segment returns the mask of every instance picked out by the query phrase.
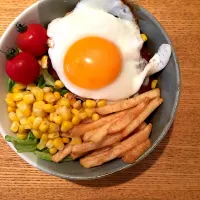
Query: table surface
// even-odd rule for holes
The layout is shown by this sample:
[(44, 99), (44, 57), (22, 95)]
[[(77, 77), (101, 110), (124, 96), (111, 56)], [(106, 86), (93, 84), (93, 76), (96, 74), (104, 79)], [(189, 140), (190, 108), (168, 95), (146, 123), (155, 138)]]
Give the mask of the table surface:
[[(21, 200), (44, 199), (68, 199), (72, 200), (81, 199), (118, 199), (116, 200), (124, 199), (128, 200), (131, 199), (148, 200), (153, 199), (180, 200), (200, 199), (200, 99), (200, 18), (200, 0), (140, 0), (139, 3), (145, 7), (158, 19), (168, 32), (174, 44), (180, 62), (182, 79), (182, 87), (180, 104), (174, 124), (165, 138), (151, 155), (135, 166), (129, 169), (100, 180), (89, 182), (85, 181), (81, 182), (72, 182), (48, 175), (34, 168), (17, 156), (0, 136), (0, 200), (9, 200), (16, 199)], [(32, 4), (35, 0), (1, 0), (0, 11), (0, 35), (2, 35), (6, 28), (14, 18), (26, 8)]]

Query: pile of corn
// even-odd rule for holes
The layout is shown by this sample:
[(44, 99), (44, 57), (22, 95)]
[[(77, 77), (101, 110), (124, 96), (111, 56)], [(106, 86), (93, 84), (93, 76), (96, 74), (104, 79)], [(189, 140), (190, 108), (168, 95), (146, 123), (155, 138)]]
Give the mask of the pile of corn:
[[(74, 138), (65, 138), (60, 135), (67, 132), (75, 126), (79, 124), (83, 120), (90, 118), (94, 121), (98, 120), (101, 117), (96, 113), (94, 113), (94, 108), (97, 107), (106, 106), (106, 100), (101, 100), (97, 102), (93, 100), (87, 100), (83, 103), (79, 100), (75, 100), (73, 93), (66, 93), (63, 98), (59, 92), (53, 92), (52, 87), (46, 87), (42, 89), (33, 84), (28, 85), (16, 84), (13, 89), (13, 93), (8, 93), (5, 100), (8, 106), (9, 117), (12, 123), (10, 128), (12, 132), (16, 133), (19, 139), (26, 139), (29, 131), (31, 130), (34, 136), (40, 140), (40, 141), (37, 147), (40, 151), (41, 150), (47, 147), (51, 154), (55, 154), (59, 150), (63, 150), (66, 143), (78, 144), (82, 143), (81, 138), (78, 137)], [(63, 83), (58, 79), (54, 84), (56, 89), (60, 89), (64, 87)]]

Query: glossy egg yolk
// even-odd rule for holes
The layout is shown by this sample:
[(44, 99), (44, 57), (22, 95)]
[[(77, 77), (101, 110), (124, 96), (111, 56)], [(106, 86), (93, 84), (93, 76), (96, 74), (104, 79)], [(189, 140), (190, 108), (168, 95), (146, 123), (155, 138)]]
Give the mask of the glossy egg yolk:
[(86, 37), (79, 40), (72, 45), (68, 50), (65, 56), (64, 61), (64, 70), (65, 74), (70, 81), (77, 86), (88, 89), (97, 89), (102, 88), (110, 84), (117, 78), (121, 71), (122, 67), (122, 58), (121, 53), (119, 49), (116, 45), (109, 41), (103, 38), (99, 37)]

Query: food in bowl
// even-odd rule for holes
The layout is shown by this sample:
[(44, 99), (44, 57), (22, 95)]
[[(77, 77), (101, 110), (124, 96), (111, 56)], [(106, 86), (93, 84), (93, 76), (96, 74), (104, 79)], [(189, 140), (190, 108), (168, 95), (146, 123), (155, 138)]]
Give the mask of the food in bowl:
[[(12, 122), (11, 129), (18, 137), (6, 136), (6, 140), (13, 143), (18, 152), (33, 152), (39, 157), (50, 161), (59, 162), (73, 160), (80, 158), (80, 164), (86, 168), (98, 166), (116, 158), (122, 158), (124, 162), (133, 163), (151, 146), (149, 136), (152, 129), (152, 124), (146, 124), (144, 120), (164, 101), (160, 96), (160, 91), (157, 87), (157, 80), (148, 81), (149, 77), (163, 69), (168, 63), (171, 53), (171, 47), (167, 44), (162, 45), (151, 59), (142, 56), (144, 51), (144, 43), (147, 39), (145, 33), (141, 33), (134, 17), (128, 6), (118, 0), (112, 1), (100, 1), (82, 0), (73, 11), (62, 18), (55, 19), (49, 25), (47, 30), (48, 42), (46, 36), (38, 45), (43, 46), (44, 39), (49, 45), (48, 54), (40, 52), (45, 49), (41, 47), (39, 52), (29, 48), (33, 42), (28, 40), (24, 52), (20, 52), (16, 49), (10, 50), (7, 55), (8, 61), (6, 67), (9, 78), (10, 92), (5, 99), (8, 105), (9, 118)], [(31, 77), (22, 76), (23, 70), (28, 70), (34, 68), (36, 73), (28, 73)], [(35, 26), (29, 25), (19, 34), (32, 34), (29, 28)], [(29, 59), (24, 59), (25, 56), (33, 58), (30, 66), (27, 64)], [(23, 68), (19, 67), (19, 63), (23, 63)], [(146, 85), (146, 91), (140, 89)], [(42, 69), (38, 73), (38, 66)], [(10, 56), (11, 51), (14, 55)], [(25, 26), (20, 25), (23, 29)]]

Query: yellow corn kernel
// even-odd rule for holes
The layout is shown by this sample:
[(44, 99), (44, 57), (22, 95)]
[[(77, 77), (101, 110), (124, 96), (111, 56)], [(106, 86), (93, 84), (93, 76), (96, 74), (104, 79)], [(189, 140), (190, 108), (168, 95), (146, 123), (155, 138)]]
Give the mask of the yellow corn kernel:
[(28, 134), (25, 132), (23, 133), (17, 133), (17, 137), (22, 140), (25, 140), (27, 138)]
[(7, 108), (8, 112), (16, 112), (16, 108), (9, 107)]
[(58, 105), (54, 105), (55, 110), (56, 110), (60, 107)]
[(69, 92), (65, 94), (64, 97), (70, 100), (74, 98), (76, 95), (70, 92)]
[(100, 100), (97, 102), (97, 106), (100, 107), (106, 106), (107, 103), (106, 100)]
[(53, 122), (54, 120), (55, 115), (56, 117), (56, 113), (50, 113), (48, 119), (49, 121)]
[(17, 93), (22, 92), (22, 90), (15, 88), (14, 87), (12, 91), (14, 92), (12, 93)]
[(20, 108), (16, 109), (16, 114), (19, 120), (22, 120), (20, 119), (24, 118), (24, 116), (20, 110), (18, 109)]
[(60, 136), (59, 133), (60, 132), (56, 132), (52, 133), (49, 133), (48, 136), (49, 139), (54, 139)]
[(42, 107), (44, 112), (51, 113), (53, 113), (55, 110), (54, 106), (51, 104), (44, 104), (46, 105), (42, 105), (44, 106)]
[(41, 60), (41, 66), (43, 69), (47, 69), (48, 67), (48, 56), (46, 55), (44, 55)]
[(53, 145), (56, 149), (60, 150), (60, 151), (64, 149), (64, 144), (61, 138), (59, 136), (57, 139), (56, 137), (53, 141)]
[(72, 122), (66, 121), (64, 121), (61, 126), (61, 130), (62, 132), (66, 132), (70, 130), (70, 129), (74, 127), (73, 126)]
[(35, 119), (35, 117), (33, 116), (31, 116), (28, 118), (29, 122), (33, 124), (33, 123)]
[(74, 98), (73, 97), (70, 101), (70, 104), (72, 107), (75, 102), (76, 104), (76, 99)]
[(81, 112), (83, 113), (79, 113), (79, 116), (81, 120), (83, 120), (87, 118), (88, 116), (86, 112)]
[(19, 108), (21, 106), (25, 104), (23, 100), (16, 102), (16, 106)]
[(86, 106), (86, 102), (83, 102), (82, 105), (82, 106), (85, 110)]
[(39, 131), (43, 133), (47, 131), (49, 127), (49, 122), (48, 121), (43, 121), (40, 125), (39, 127)]
[(66, 144), (70, 142), (70, 139), (68, 138), (62, 138), (63, 143), (64, 143)]
[(43, 105), (45, 105), (45, 102), (43, 101), (38, 101), (34, 103), (33, 106), (35, 108), (42, 108)]
[(37, 146), (38, 149), (41, 150), (45, 148), (46, 146), (46, 144), (48, 140), (48, 134), (47, 133), (43, 133), (40, 140), (39, 144)]
[(49, 133), (59, 132), (60, 130), (60, 129), (59, 125), (58, 125), (54, 123), (50, 122), (49, 129)]
[(9, 107), (7, 108), (8, 112), (16, 112), (16, 108)]
[(54, 155), (58, 150), (54, 147), (50, 149), (49, 150), (50, 154)]
[(37, 130), (32, 130), (32, 132), (35, 137), (35, 138), (40, 139), (42, 135), (42, 133)]
[(18, 83), (16, 84), (15, 84), (13, 88), (15, 88), (21, 90), (25, 89), (27, 86), (23, 84)]
[(26, 94), (25, 96), (24, 94), (23, 101), (27, 104), (33, 104), (35, 102), (35, 98), (33, 94)]
[(33, 94), (29, 91), (23, 91), (23, 96), (30, 94)]
[(99, 120), (100, 118), (99, 114), (95, 113), (92, 115), (92, 120), (95, 121)]
[(42, 108), (33, 108), (32, 116), (33, 115), (35, 117), (42, 117), (42, 118), (46, 117), (46, 113), (44, 112)]
[(73, 108), (71, 111), (72, 114), (77, 115), (79, 114), (79, 111), (77, 109)]
[(12, 100), (13, 96), (13, 93), (8, 93), (6, 96), (6, 98), (11, 98)]
[(5, 100), (8, 106), (14, 108), (16, 107), (16, 105), (13, 99), (9, 98), (6, 98)]
[(53, 119), (56, 124), (60, 125), (61, 124), (63, 119), (62, 116), (54, 116), (54, 118)]
[(33, 84), (28, 84), (26, 90), (27, 90), (31, 91), (32, 89), (32, 88), (36, 87), (36, 85), (32, 83)]
[(56, 80), (58, 81), (55, 81), (54, 85), (56, 89), (60, 89), (64, 87), (64, 85), (60, 80)]
[(23, 102), (19, 105), (19, 109), (21, 112), (25, 117), (29, 117), (31, 115), (31, 111), (30, 106), (26, 104)]
[(32, 128), (32, 125), (28, 119), (28, 118), (25, 117), (20, 120), (20, 124), (24, 127), (24, 129), (28, 130)]
[(86, 108), (85, 111), (86, 112), (88, 117), (92, 117), (93, 112), (94, 114), (94, 109)]
[(70, 143), (70, 144), (75, 145), (83, 143), (82, 142), (81, 138), (79, 137), (73, 137)]
[(53, 89), (50, 87), (44, 87), (43, 90), (44, 93), (53, 92)]
[(61, 96), (59, 92), (54, 92), (54, 96), (55, 96), (57, 102), (61, 97)]
[[(68, 109), (70, 106), (70, 101), (69, 100), (65, 98), (61, 98), (59, 101), (59, 106), (66, 106)], [(57, 105), (58, 105), (58, 104), (57, 103)]]
[(40, 125), (42, 122), (43, 121), (41, 117), (36, 117), (33, 122), (32, 128), (35, 130), (38, 130)]
[(56, 101), (56, 98), (54, 94), (50, 92), (46, 93), (44, 95), (44, 100), (48, 103), (52, 103)]
[(22, 125), (20, 125), (19, 124), (18, 133), (25, 133), (26, 131)]
[(78, 109), (82, 108), (81, 107), (81, 101), (79, 100), (77, 101), (73, 104), (73, 108)]
[(145, 43), (148, 39), (147, 36), (145, 34), (141, 34), (141, 37)]
[(9, 115), (10, 120), (14, 122), (15, 121), (17, 121), (18, 123), (19, 120), (15, 112), (10, 112)]
[(38, 87), (33, 87), (31, 90), (31, 91), (34, 95), (37, 101), (43, 101), (44, 97), (44, 93), (42, 89)]
[(78, 125), (79, 124), (81, 120), (79, 116), (77, 115), (73, 117), (72, 120), (72, 124), (74, 125)]
[(12, 123), (10, 129), (12, 132), (17, 133), (19, 128), (19, 122), (16, 122), (16, 121)]
[(93, 100), (86, 100), (85, 104), (86, 102), (86, 108), (95, 108), (96, 106), (96, 102)]
[(153, 80), (151, 84), (151, 89), (155, 89), (157, 87), (158, 81), (159, 80)]
[(46, 144), (46, 147), (50, 149), (53, 148), (53, 140), (51, 139), (50, 138)]
[(61, 116), (62, 116), (62, 117), (64, 121), (68, 121), (72, 119), (72, 115), (70, 111), (66, 106), (61, 106), (63, 107), (58, 108), (56, 111), (57, 114)]

